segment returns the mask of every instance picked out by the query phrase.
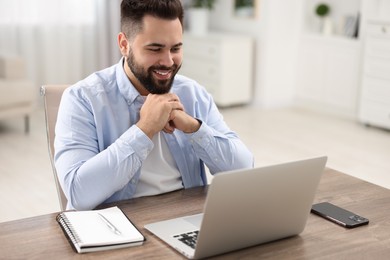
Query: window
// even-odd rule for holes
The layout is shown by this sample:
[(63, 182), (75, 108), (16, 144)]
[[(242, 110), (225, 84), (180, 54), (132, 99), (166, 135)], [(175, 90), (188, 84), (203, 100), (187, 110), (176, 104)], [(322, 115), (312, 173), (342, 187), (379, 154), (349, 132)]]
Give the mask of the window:
[(94, 23), (95, 15), (95, 7), (93, 1), (95, 0), (11, 0), (0, 0), (0, 10), (2, 10), (2, 14), (0, 16), (0, 24), (27, 25), (51, 25), (66, 24), (70, 25), (75, 24), (90, 24)]

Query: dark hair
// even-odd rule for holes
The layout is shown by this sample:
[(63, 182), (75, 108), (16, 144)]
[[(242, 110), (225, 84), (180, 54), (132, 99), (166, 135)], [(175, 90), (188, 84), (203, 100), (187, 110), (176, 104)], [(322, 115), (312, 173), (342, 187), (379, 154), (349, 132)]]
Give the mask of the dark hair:
[(183, 26), (183, 8), (180, 0), (123, 0), (121, 4), (121, 31), (131, 38), (141, 31), (143, 23), (143, 19), (145, 15), (150, 15), (155, 17), (169, 20), (173, 20), (177, 18)]

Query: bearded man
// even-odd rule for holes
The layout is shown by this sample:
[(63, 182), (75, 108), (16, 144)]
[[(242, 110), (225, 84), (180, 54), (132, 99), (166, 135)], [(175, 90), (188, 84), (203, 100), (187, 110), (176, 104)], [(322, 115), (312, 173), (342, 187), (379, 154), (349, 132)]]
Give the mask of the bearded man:
[(123, 0), (121, 4), (121, 31), (118, 36), (118, 43), (122, 56), (118, 64), (93, 74), (65, 90), (61, 101), (56, 126), (55, 151), (55, 164), (61, 186), (68, 200), (67, 209), (87, 210), (92, 209), (101, 204), (143, 196), (151, 196), (180, 189), (207, 185), (205, 165), (212, 175), (223, 171), (254, 167), (253, 156), (236, 134), (228, 127), (209, 93), (199, 84), (193, 80), (178, 74), (183, 60), (183, 8), (180, 0)]

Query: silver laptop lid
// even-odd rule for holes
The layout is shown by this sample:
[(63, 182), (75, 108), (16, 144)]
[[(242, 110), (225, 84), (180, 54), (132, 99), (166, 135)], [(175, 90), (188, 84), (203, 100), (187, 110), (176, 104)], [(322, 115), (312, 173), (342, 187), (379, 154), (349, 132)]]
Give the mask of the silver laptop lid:
[(195, 258), (201, 258), (239, 249), (279, 239), (299, 234), (303, 231), (311, 208), (320, 179), (328, 157), (314, 158), (258, 168), (221, 173), (215, 176), (209, 189), (205, 205), (203, 218), (195, 252)]

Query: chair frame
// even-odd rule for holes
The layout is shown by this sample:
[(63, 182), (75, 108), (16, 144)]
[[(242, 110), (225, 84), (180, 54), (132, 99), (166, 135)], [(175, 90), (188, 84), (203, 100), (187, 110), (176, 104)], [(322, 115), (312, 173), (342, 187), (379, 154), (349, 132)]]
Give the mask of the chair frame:
[(67, 199), (64, 193), (60, 184), (55, 166), (54, 159), (55, 149), (54, 151), (55, 128), (59, 106), (61, 99), (63, 91), (71, 85), (45, 85), (41, 87), (41, 95), (44, 100), (44, 104), (46, 127), (47, 136), (48, 150), (49, 154), (55, 181), (59, 201), (61, 210), (66, 210), (67, 203)]

